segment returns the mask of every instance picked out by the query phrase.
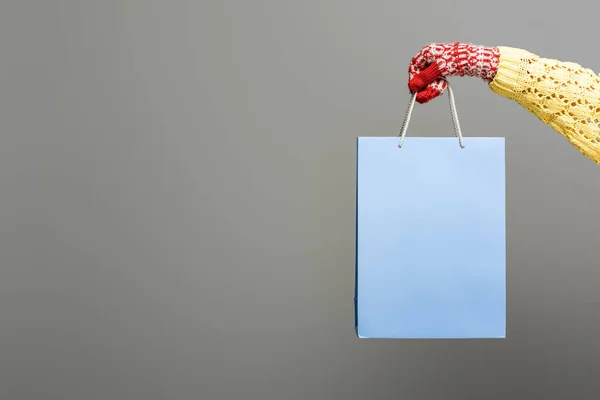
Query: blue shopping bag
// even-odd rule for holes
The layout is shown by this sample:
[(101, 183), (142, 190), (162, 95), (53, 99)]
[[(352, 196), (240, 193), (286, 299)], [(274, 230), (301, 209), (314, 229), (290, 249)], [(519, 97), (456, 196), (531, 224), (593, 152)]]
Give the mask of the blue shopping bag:
[(461, 139), (461, 148), (455, 138), (421, 137), (407, 137), (400, 149), (397, 137), (359, 137), (357, 142), (356, 248), (355, 326), (359, 338), (506, 338), (506, 252), (505, 229), (505, 138), (489, 137), (472, 137)]

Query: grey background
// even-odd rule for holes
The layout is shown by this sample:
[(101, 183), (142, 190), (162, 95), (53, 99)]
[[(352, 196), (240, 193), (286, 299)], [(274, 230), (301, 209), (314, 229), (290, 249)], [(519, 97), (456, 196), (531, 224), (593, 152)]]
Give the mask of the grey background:
[[(507, 140), (508, 340), (491, 341), (372, 341), (356, 339), (353, 328), (355, 137), (397, 135), (407, 103), (406, 72), (410, 58), (429, 41), (459, 41), (524, 48), (541, 55), (600, 69), (597, 35), (589, 34), (598, 17), (583, 0), (564, 5), (506, 0), (494, 5), (471, 0), (435, 2), (305, 0), (301, 1), (2, 0), (0, 12), (0, 398), (5, 399), (443, 399), (553, 399), (598, 397), (600, 277), (597, 222), (600, 218), (600, 169), (520, 106), (492, 93), (482, 81), (466, 78), (452, 79), (465, 136), (505, 136)], [(453, 136), (447, 99), (416, 106), (408, 135)]]

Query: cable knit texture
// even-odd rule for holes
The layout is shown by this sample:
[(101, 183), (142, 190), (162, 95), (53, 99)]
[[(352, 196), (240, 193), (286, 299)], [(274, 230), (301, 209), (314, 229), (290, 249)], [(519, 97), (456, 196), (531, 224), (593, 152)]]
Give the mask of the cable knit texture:
[(498, 47), (500, 57), (497, 71), (489, 86), (492, 91), (504, 97), (515, 101), (563, 136), (587, 157), (600, 165), (600, 77), (590, 70), (575, 63), (543, 58), (525, 50), (508, 47)]
[(425, 103), (440, 95), (445, 91), (447, 84), (443, 78), (449, 76), (470, 76), (479, 77), (488, 82), (492, 80), (496, 72), (499, 61), (499, 53), (497, 48), (487, 47), (460, 42), (455, 43), (433, 43), (426, 46), (416, 55), (412, 58), (409, 68), (409, 89), (414, 92), (418, 92), (416, 100), (420, 103)]

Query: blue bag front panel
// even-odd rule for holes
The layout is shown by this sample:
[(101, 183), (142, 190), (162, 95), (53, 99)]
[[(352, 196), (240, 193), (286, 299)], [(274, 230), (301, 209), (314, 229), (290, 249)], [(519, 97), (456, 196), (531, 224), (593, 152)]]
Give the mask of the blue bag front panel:
[(457, 138), (406, 138), (402, 148), (397, 147), (398, 137), (359, 137), (357, 145), (357, 206), (356, 293), (357, 333), (359, 337), (382, 338), (504, 338), (506, 333), (505, 282), (506, 277), (505, 238), (505, 153), (504, 138), (464, 138), (465, 148), (460, 149)]

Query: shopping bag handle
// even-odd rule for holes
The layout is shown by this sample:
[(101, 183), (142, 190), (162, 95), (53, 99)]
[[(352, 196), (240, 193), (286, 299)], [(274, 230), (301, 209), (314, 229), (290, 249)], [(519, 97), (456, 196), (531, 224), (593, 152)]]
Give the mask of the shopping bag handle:
[[(453, 92), (448, 81), (446, 81), (449, 101), (450, 107), (455, 133), (459, 140), (459, 144), (461, 148), (465, 147), (463, 140), (460, 126), (457, 113), (456, 108)], [(408, 108), (406, 112), (405, 116), (400, 133), (400, 140), (397, 147), (401, 148), (403, 144), (407, 129), (415, 102), (417, 93), (413, 92), (411, 95)]]

